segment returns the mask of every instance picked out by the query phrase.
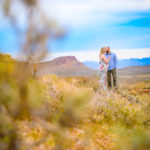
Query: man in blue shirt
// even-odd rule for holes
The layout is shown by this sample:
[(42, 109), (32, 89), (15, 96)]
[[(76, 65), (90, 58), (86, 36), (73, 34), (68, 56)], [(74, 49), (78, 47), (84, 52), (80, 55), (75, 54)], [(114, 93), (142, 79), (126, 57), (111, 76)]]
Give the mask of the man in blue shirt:
[[(118, 61), (117, 58), (116, 54), (111, 52), (110, 49), (110, 47), (106, 47), (106, 54), (105, 55), (108, 59), (111, 55), (111, 58), (109, 62), (109, 65), (107, 74), (108, 88), (110, 88), (115, 87), (117, 90), (117, 77), (116, 70)], [(112, 82), (113, 80), (113, 84), (112, 86)]]

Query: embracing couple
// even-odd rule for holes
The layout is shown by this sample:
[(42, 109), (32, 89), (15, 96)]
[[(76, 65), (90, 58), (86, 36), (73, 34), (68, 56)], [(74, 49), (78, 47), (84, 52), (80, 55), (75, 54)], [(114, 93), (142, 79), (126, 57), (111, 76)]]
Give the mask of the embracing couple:
[(110, 47), (102, 47), (100, 51), (100, 56), (99, 54), (100, 62), (100, 67), (99, 71), (100, 79), (100, 84), (101, 88), (105, 90), (107, 89), (107, 84), (109, 89), (111, 89), (113, 86), (116, 90), (117, 88), (117, 73), (116, 75), (117, 62), (118, 62), (116, 54), (111, 52)]

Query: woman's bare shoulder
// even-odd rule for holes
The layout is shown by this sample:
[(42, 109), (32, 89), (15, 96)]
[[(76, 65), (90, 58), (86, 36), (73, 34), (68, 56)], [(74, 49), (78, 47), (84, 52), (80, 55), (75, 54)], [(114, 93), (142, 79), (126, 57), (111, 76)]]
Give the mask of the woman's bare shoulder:
[(103, 54), (99, 57), (102, 59), (106, 56)]

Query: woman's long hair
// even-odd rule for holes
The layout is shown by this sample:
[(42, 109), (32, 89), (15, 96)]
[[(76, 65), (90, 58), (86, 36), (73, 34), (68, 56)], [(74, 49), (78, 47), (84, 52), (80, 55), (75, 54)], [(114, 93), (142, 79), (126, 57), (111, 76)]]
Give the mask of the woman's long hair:
[(105, 47), (102, 47), (100, 51), (99, 57), (103, 54), (104, 54), (106, 50)]

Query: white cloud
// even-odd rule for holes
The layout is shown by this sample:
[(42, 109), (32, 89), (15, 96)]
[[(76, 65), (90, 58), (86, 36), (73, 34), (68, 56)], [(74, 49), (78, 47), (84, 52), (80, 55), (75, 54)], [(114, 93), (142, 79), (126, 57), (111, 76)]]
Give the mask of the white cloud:
[(118, 56), (119, 59), (123, 59), (136, 58), (141, 58), (150, 57), (150, 48), (140, 48), (142, 49), (138, 48), (140, 49), (129, 49), (117, 50), (113, 50)]
[[(81, 49), (78, 53), (78, 51), (62, 52), (58, 52), (50, 53), (45, 60), (51, 60), (58, 57), (63, 56), (74, 56), (79, 60), (82, 62), (85, 61), (89, 60), (92, 61), (99, 61), (99, 50), (82, 50), (81, 52)], [(112, 52), (115, 52), (118, 58), (121, 59), (137, 58), (141, 58), (150, 57), (150, 48), (144, 48), (142, 49), (124, 49), (112, 50)]]
[[(82, 62), (85, 61), (99, 61), (99, 50), (80, 50), (79, 52), (77, 51), (61, 52), (50, 52), (47, 56), (44, 61), (48, 61), (58, 57), (65, 56), (75, 56), (78, 60)], [(120, 59), (124, 59), (137, 58), (142, 59), (140, 58), (150, 57), (150, 48), (143, 48), (139, 49), (120, 49), (112, 50), (114, 49), (110, 50), (115, 53), (116, 53), (116, 54), (119, 60)], [(17, 54), (19, 53), (9, 53), (13, 56), (12, 57), (22, 61), (25, 60), (25, 55), (24, 57), (21, 53)]]
[[(96, 21), (100, 20), (103, 24), (105, 22), (109, 23), (114, 20), (114, 16), (113, 13), (120, 12), (141, 11), (145, 11), (150, 9), (150, 0), (91, 0), (54, 0), (56, 1), (48, 0), (42, 0), (42, 3), (41, 3), (44, 10), (52, 17), (56, 19), (61, 23), (68, 25), (68, 24), (74, 26), (85, 24), (89, 24)], [(128, 16), (129, 18), (131, 17), (129, 16)]]
[[(134, 16), (129, 16), (125, 18), (125, 15), (123, 18), (115, 15), (117, 14), (114, 13), (126, 12), (141, 11), (145, 11), (150, 10), (150, 0), (39, 0), (39, 7), (43, 7), (41, 8), (52, 18), (58, 20), (59, 23), (65, 25), (70, 26), (79, 26), (83, 25), (83, 26), (100, 21), (104, 24), (106, 23), (107, 24), (113, 22), (118, 22), (123, 20), (124, 19), (130, 19)], [(19, 0), (18, 1), (14, 1), (16, 2), (12, 10), (14, 14), (18, 14), (18, 20), (21, 25), (24, 25), (26, 22), (26, 17), (24, 8), (21, 6)]]
[[(127, 19), (127, 20), (132, 19), (133, 16), (124, 17), (120, 16), (116, 16), (115, 12), (116, 13), (125, 12), (142, 11), (145, 11), (150, 10), (150, 0), (54, 0), (39, 0), (39, 7), (43, 7), (42, 8), (49, 16), (57, 21), (61, 24), (71, 27), (83, 26), (95, 23), (99, 21), (100, 22), (105, 25), (105, 24), (109, 24), (112, 22), (118, 22)], [(26, 22), (26, 17), (24, 8), (20, 5), (19, 0), (17, 0), (13, 8), (13, 13), (18, 14), (18, 20), (21, 25), (24, 25)]]

